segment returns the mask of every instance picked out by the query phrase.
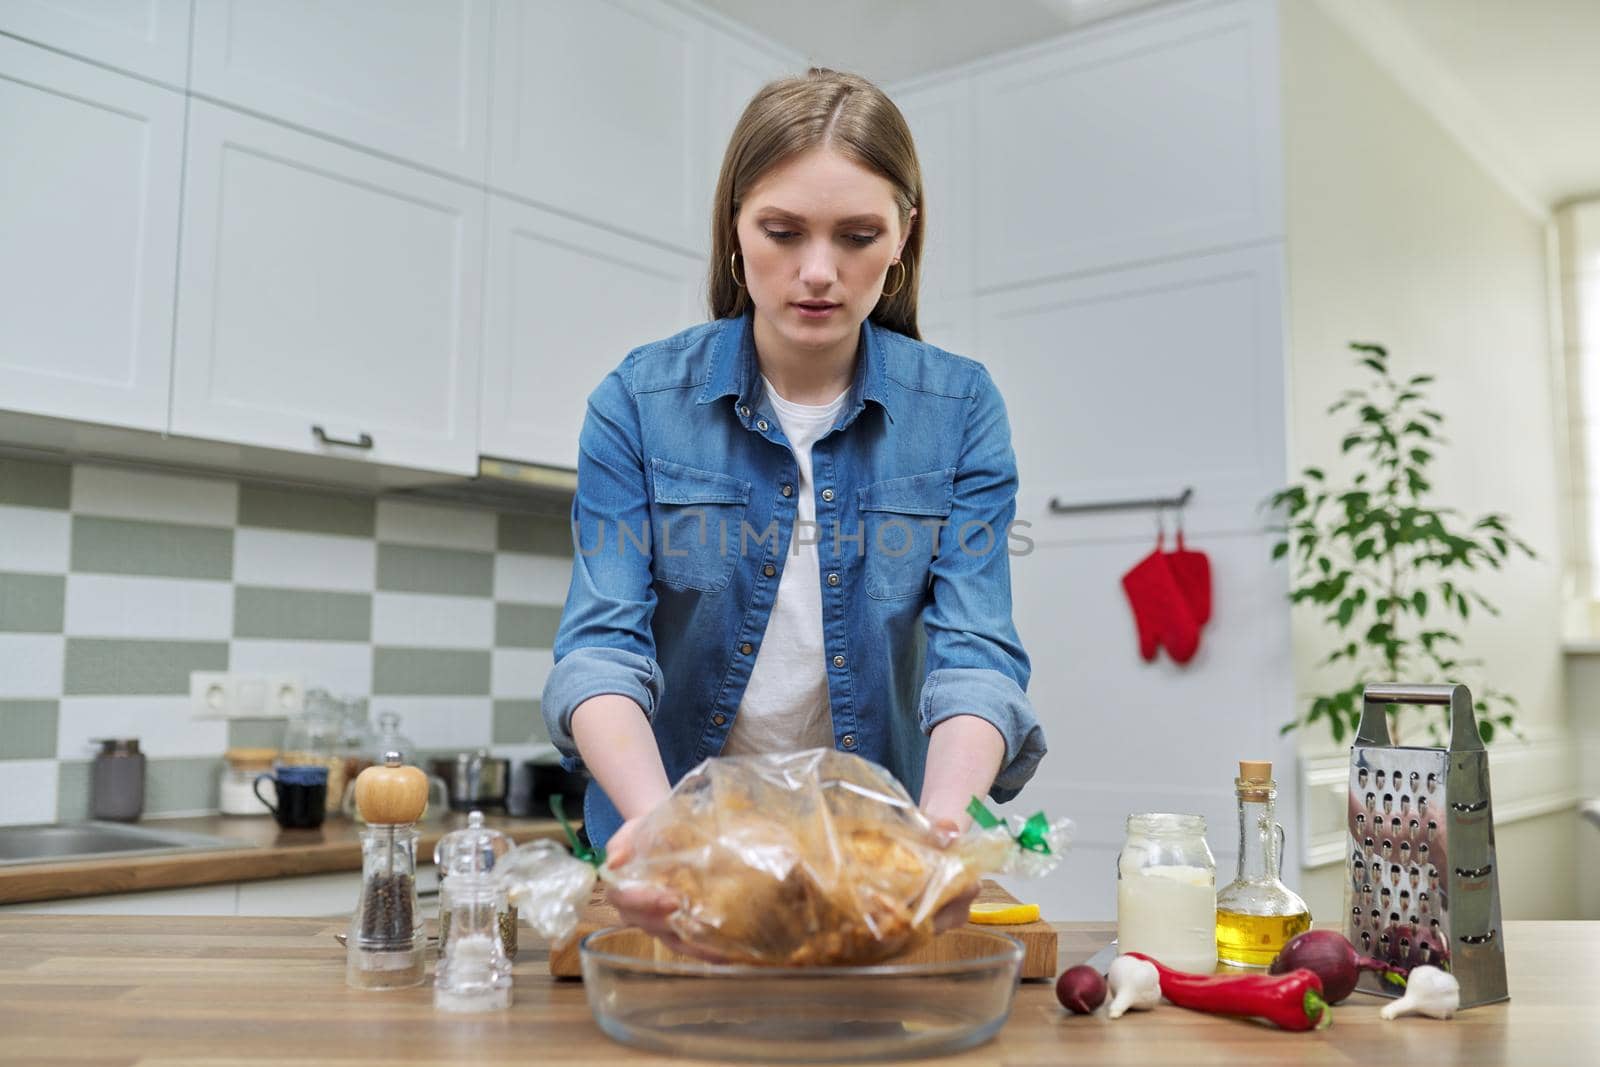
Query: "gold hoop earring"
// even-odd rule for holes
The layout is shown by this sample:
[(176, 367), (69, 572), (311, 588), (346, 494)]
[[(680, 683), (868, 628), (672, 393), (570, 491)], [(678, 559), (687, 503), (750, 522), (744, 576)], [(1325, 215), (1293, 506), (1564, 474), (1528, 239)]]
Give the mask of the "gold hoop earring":
[(901, 272), (899, 283), (893, 290), (887, 290), (882, 291), (881, 296), (885, 298), (894, 296), (903, 289), (907, 278), (908, 271), (903, 261), (897, 259), (890, 266), (900, 266)]
[(740, 288), (745, 288), (745, 282), (739, 278), (736, 268), (739, 253), (736, 250), (730, 257), (730, 273), (736, 286)]

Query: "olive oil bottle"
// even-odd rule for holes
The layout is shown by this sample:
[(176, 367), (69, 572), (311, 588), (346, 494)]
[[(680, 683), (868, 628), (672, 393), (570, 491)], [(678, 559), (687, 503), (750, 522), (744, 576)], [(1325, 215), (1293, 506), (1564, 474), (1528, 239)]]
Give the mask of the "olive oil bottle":
[(1311, 918), (1307, 904), (1280, 880), (1285, 831), (1275, 820), (1276, 789), (1269, 761), (1240, 761), (1235, 786), (1240, 828), (1237, 878), (1217, 894), (1217, 942), (1219, 963), (1245, 967), (1267, 967), (1290, 938), (1310, 928)]
[(1217, 914), (1218, 960), (1237, 966), (1268, 967), (1289, 939), (1311, 928), (1309, 911), (1287, 916), (1254, 915), (1219, 908)]

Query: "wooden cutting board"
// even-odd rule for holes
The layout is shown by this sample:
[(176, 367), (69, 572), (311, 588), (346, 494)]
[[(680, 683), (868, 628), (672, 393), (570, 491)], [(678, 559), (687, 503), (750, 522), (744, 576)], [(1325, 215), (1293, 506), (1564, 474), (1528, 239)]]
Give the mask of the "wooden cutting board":
[[(966, 930), (1005, 933), (1018, 939), (1025, 948), (1020, 977), (1049, 979), (1056, 975), (1057, 933), (1050, 924), (1041, 920), (1027, 924), (1002, 926), (967, 924)], [(597, 929), (619, 925), (621, 921), (617, 911), (603, 899), (603, 890), (599, 890), (583, 911), (575, 936), (563, 945), (552, 946), (549, 957), (550, 973), (557, 977), (581, 978), (581, 962), (578, 946), (584, 936)], [(953, 931), (941, 935), (932, 942), (899, 958), (894, 962), (923, 962), (963, 957), (966, 948), (975, 943), (970, 939), (950, 936)], [(1018, 900), (993, 881), (984, 880), (977, 902), (988, 904), (1015, 904)], [(640, 932), (641, 943), (648, 940), (655, 959), (680, 960), (685, 958), (664, 948)]]

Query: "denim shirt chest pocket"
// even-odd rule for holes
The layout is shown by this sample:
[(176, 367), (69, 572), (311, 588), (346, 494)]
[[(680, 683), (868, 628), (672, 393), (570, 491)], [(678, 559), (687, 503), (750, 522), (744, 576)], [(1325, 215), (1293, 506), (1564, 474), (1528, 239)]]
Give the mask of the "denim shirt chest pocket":
[(954, 467), (872, 483), (858, 489), (858, 509), (861, 513), (864, 539), (861, 548), (865, 555), (864, 588), (870, 598), (886, 600), (920, 596), (926, 589), (932, 561), (947, 538), (941, 538), (943, 520), (952, 513)]
[(728, 475), (652, 458), (652, 569), (656, 579), (668, 584), (708, 592), (718, 592), (729, 584), (737, 560), (740, 532), (752, 491), (752, 483)]

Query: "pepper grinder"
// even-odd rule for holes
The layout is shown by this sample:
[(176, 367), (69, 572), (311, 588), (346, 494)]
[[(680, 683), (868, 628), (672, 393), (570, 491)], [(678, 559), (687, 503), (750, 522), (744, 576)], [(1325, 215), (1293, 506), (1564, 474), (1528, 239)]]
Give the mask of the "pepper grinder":
[(440, 874), (440, 946), (434, 986), (434, 1005), (441, 1010), (455, 1012), (481, 1012), (508, 1008), (511, 1002), (511, 964), (504, 938), (504, 923), (509, 916), (505, 888), (496, 881), (493, 871), (496, 861), (514, 845), (508, 834), (484, 826), (481, 811), (471, 811), (466, 828), (445, 835), (434, 850), (435, 861)]
[(392, 989), (419, 985), (424, 979), (424, 937), (415, 882), (417, 832), (414, 826), (427, 801), (428, 779), (419, 768), (403, 765), (399, 751), (386, 751), (383, 763), (364, 769), (355, 781), (356, 804), (367, 827), (362, 833), (363, 867), (362, 887), (347, 938), (347, 985), (363, 989)]

